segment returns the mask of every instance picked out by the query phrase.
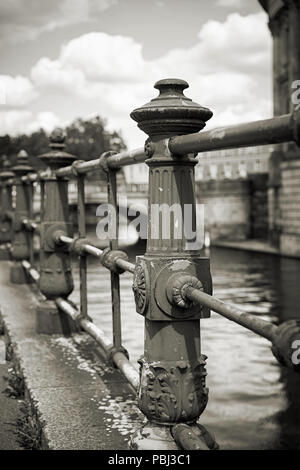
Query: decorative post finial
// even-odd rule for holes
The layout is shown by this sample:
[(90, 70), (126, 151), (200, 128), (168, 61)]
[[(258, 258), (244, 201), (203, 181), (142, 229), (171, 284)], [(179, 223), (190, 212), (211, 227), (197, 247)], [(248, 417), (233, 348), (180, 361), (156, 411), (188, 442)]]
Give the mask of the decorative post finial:
[(148, 103), (136, 109), (130, 114), (131, 118), (138, 122), (138, 127), (151, 137), (157, 135), (168, 134), (169, 136), (173, 134), (179, 135), (198, 132), (205, 127), (206, 121), (210, 119), (213, 114), (209, 109), (194, 102), (183, 94), (183, 90), (189, 87), (188, 82), (178, 79), (170, 78), (161, 80), (155, 83), (154, 87), (160, 91), (159, 95)]
[(21, 149), (17, 155), (17, 160), (15, 164), (12, 168), (13, 172), (17, 175), (16, 176), (20, 177), (29, 173), (34, 169), (30, 166), (28, 154), (25, 149)]
[(7, 156), (8, 155), (3, 154), (2, 156), (1, 154), (1, 164), (2, 170), (6, 168), (10, 167), (10, 162)]
[(63, 150), (64, 150), (66, 145), (65, 146), (66, 135), (65, 131), (61, 128), (55, 128), (50, 135), (49, 139), (50, 141), (49, 147), (53, 150), (58, 150), (56, 149)]
[(76, 159), (76, 157), (64, 151), (66, 144), (65, 146), (66, 135), (63, 129), (59, 128), (55, 128), (50, 135), (49, 140), (49, 146), (50, 150), (44, 154), (39, 157), (46, 165), (48, 167), (53, 171), (57, 169), (61, 168), (70, 164)]
[(14, 178), (14, 174), (11, 170), (11, 163), (9, 159), (6, 155), (2, 155), (2, 169), (0, 172), (0, 180), (2, 180), (4, 181), (10, 178)]

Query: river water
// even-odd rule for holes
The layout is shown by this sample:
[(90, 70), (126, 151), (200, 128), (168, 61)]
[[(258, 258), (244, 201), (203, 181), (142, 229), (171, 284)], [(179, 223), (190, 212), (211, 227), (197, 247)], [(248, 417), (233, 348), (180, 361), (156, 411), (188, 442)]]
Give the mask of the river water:
[[(201, 351), (208, 356), (207, 365), (207, 385), (209, 389), (209, 401), (206, 409), (200, 419), (201, 423), (208, 426), (214, 433), (222, 449), (300, 449), (300, 377), (293, 372), (279, 366), (272, 354), (269, 342), (238, 325), (212, 312), (211, 318), (201, 320)], [(285, 320), (299, 317), (300, 293), (299, 283), (300, 277), (300, 261), (291, 259), (230, 249), (212, 248), (209, 254), (215, 295), (221, 299), (239, 306), (248, 312), (277, 324)], [(89, 314), (97, 325), (111, 337), (112, 332), (111, 323), (110, 282), (109, 273), (93, 259), (88, 267), (88, 290)], [(143, 327), (144, 319), (136, 313), (131, 287), (132, 275), (126, 273), (121, 276), (123, 343), (129, 352), (131, 361), (135, 363), (143, 351)], [(78, 303), (78, 270), (76, 264), (74, 276), (76, 286), (71, 298)], [(144, 251), (141, 246), (129, 252), (131, 258)]]

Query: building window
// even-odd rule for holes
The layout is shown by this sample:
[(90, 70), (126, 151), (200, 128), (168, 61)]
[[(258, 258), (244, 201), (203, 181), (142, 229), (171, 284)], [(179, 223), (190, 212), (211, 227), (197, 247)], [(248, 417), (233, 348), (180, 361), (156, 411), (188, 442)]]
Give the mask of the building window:
[(244, 161), (240, 161), (242, 162), (239, 162), (239, 176), (243, 178), (246, 178), (247, 176), (247, 170), (246, 163)]
[(203, 166), (199, 166), (195, 168), (197, 168), (197, 180), (203, 180), (204, 175)]
[(230, 163), (226, 162), (224, 165), (224, 177), (226, 178), (230, 178), (228, 179), (232, 178), (232, 167)]
[(211, 179), (216, 179), (217, 177), (218, 168), (217, 165), (213, 164), (211, 164), (210, 167), (210, 175)]
[(262, 165), (261, 160), (257, 159), (256, 159), (254, 167), (255, 172), (261, 172), (262, 170)]

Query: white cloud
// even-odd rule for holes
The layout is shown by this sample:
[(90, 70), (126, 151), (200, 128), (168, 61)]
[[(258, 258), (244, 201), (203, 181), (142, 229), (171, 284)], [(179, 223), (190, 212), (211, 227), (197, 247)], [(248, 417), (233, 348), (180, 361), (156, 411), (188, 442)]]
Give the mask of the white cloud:
[(43, 33), (49, 31), (75, 24), (97, 21), (101, 13), (119, 2), (116, 0), (53, 0), (50, 2), (31, 0), (8, 0), (10, 1), (0, 2), (0, 22), (1, 24), (0, 35), (2, 42), (9, 42), (16, 43), (26, 40), (33, 40)]
[(75, 69), (71, 66), (65, 67), (63, 63), (58, 60), (51, 60), (46, 57), (42, 57), (31, 70), (31, 78), (37, 87), (43, 89), (55, 88), (69, 90), (76, 93), (83, 89), (86, 84), (85, 74), (79, 69)]
[(63, 48), (59, 58), (60, 63), (66, 68), (76, 69), (82, 71), (88, 80), (98, 80), (103, 82), (114, 81), (112, 82), (136, 81), (142, 79), (145, 72), (146, 63), (143, 58), (142, 53), (142, 46), (134, 41), (131, 37), (118, 36), (114, 36), (101, 32), (93, 32), (84, 35), (72, 40)]
[(63, 124), (60, 119), (57, 115), (50, 111), (44, 111), (39, 113), (35, 116), (35, 117), (31, 125), (32, 125), (34, 129), (38, 129), (42, 128), (43, 129), (47, 132), (51, 132), (54, 128), (61, 126)]
[(217, 0), (216, 3), (217, 6), (228, 8), (240, 8), (245, 2), (245, 0)]
[(35, 116), (31, 111), (25, 110), (11, 110), (7, 111), (0, 111), (0, 121), (1, 135), (8, 134), (14, 136), (20, 134), (29, 134), (33, 132), (42, 128), (47, 132), (51, 132), (54, 128), (62, 124), (60, 120), (54, 113), (50, 111), (46, 111), (39, 113)]
[(237, 13), (230, 14), (224, 23), (214, 20), (210, 20), (205, 23), (198, 34), (199, 41), (196, 45), (187, 49), (178, 49), (172, 50), (165, 56), (159, 59), (159, 63), (164, 64), (175, 73), (179, 65), (181, 70), (187, 70), (188, 73), (201, 74), (214, 73), (218, 71), (243, 72), (262, 74), (269, 70), (270, 62), (270, 56), (271, 38), (266, 23), (266, 14), (262, 13), (243, 16)]
[(146, 60), (143, 56), (142, 46), (129, 37), (114, 36), (101, 32), (95, 32), (83, 35), (68, 42), (62, 49), (57, 59), (41, 58), (31, 70), (31, 80), (41, 95), (50, 93), (55, 89), (75, 98), (78, 104), (76, 117), (81, 114), (80, 103), (84, 103), (86, 110), (89, 106), (90, 112), (98, 112), (103, 117), (108, 119), (109, 128), (121, 129), (124, 137), (130, 147), (142, 146), (145, 136), (129, 117), (131, 111), (154, 97), (156, 93), (152, 86), (156, 80), (172, 76), (187, 80), (191, 86), (186, 95), (213, 110), (214, 116), (208, 125), (211, 127), (267, 117), (271, 112), (271, 42), (264, 13), (243, 16), (236, 13), (229, 15), (225, 22), (208, 21), (199, 32), (197, 43), (192, 47), (172, 50), (155, 61)]
[(27, 77), (17, 76), (13, 77), (8, 75), (0, 75), (1, 104), (9, 106), (23, 106), (27, 104), (36, 98), (38, 94), (33, 85), (31, 81)]

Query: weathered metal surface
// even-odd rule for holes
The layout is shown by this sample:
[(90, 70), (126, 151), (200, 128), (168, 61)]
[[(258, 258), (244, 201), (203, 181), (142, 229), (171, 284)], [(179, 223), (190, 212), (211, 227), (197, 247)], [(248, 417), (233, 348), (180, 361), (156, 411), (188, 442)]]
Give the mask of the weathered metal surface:
[(188, 83), (183, 80), (177, 79), (165, 79), (157, 82), (154, 86), (160, 92), (158, 97), (153, 99), (142, 107), (134, 110), (130, 116), (138, 123), (138, 127), (146, 133), (151, 138), (156, 135), (161, 136), (185, 134), (197, 132), (205, 127), (206, 121), (210, 119), (213, 115), (212, 111), (194, 102), (183, 94), (183, 90), (189, 87)]
[(73, 289), (69, 255), (64, 248), (56, 248), (53, 238), (55, 231), (62, 230), (66, 235), (71, 234), (68, 216), (68, 189), (66, 180), (57, 180), (53, 171), (68, 161), (74, 161), (75, 157), (64, 152), (64, 137), (58, 131), (50, 137), (50, 152), (41, 156), (41, 160), (47, 164), (49, 169), (48, 176), (43, 178), (44, 184), (44, 193), (43, 202), (44, 208), (41, 221), (41, 241), (40, 272), (41, 276), (40, 281), (40, 289), (47, 299), (54, 298), (61, 295), (68, 296)]
[(12, 169), (15, 175), (15, 184), (16, 196), (15, 209), (13, 223), (12, 255), (14, 262), (11, 268), (11, 282), (18, 283), (26, 283), (27, 279), (21, 261), (25, 259), (27, 261), (30, 257), (30, 236), (23, 226), (22, 222), (23, 218), (30, 218), (32, 210), (32, 194), (31, 187), (22, 181), (20, 178), (33, 170), (29, 164), (27, 151), (21, 150), (18, 155), (17, 164)]
[(9, 259), (9, 253), (7, 249), (6, 244), (11, 241), (13, 236), (12, 223), (12, 219), (7, 215), (12, 212), (12, 184), (9, 184), (15, 174), (10, 170), (10, 164), (8, 159), (5, 155), (2, 158), (2, 163), (3, 167), (0, 173), (0, 206), (1, 210), (0, 219), (0, 259)]
[[(33, 206), (34, 190), (34, 186), (32, 181), (27, 181), (29, 182), (25, 183), (27, 186), (27, 192), (29, 204), (28, 205), (28, 210), (29, 218), (32, 220), (34, 217)], [(31, 230), (29, 230), (28, 242), (29, 254), (29, 260), (32, 265), (34, 264), (34, 226), (38, 227), (37, 226), (37, 224), (33, 224), (35, 225), (31, 225)]]
[[(295, 109), (294, 113), (275, 117), (270, 119), (217, 128), (207, 132), (197, 133), (200, 129), (199, 125), (200, 121), (203, 129), (205, 125), (205, 119), (212, 116), (211, 111), (194, 103), (184, 96), (180, 96), (173, 88), (173, 96), (178, 100), (172, 107), (173, 119), (169, 111), (164, 115), (164, 105), (162, 101), (157, 107), (157, 100), (152, 100), (148, 107), (152, 112), (155, 108), (160, 114), (161, 120), (168, 119), (170, 127), (168, 147), (171, 153), (182, 155), (220, 149), (265, 145), (284, 142), (293, 141), (300, 145), (300, 111)], [(118, 169), (125, 166), (144, 162), (147, 158), (151, 157), (154, 150), (153, 143), (146, 142), (145, 147), (118, 153), (108, 157), (106, 163), (107, 167)], [(89, 161), (80, 163), (76, 167), (77, 174), (84, 174), (102, 168), (101, 157)], [(139, 115), (142, 121), (140, 125), (141, 129), (144, 125), (152, 127), (152, 132), (160, 132), (159, 118), (156, 125), (156, 131), (147, 116), (148, 110)], [(175, 114), (180, 112), (180, 105), (190, 109), (185, 124), (176, 122)], [(71, 165), (56, 170), (56, 175), (60, 177), (76, 177)], [(200, 108), (204, 116), (201, 121), (199, 114)], [(134, 111), (131, 115), (133, 119), (137, 120)], [(164, 89), (167, 93), (169, 85)], [(192, 134), (184, 135), (187, 131)]]
[[(208, 399), (208, 390), (205, 386), (205, 379), (206, 375), (205, 364), (206, 356), (202, 355), (196, 345), (199, 332), (196, 324), (191, 324), (187, 326), (180, 322), (160, 332), (160, 328), (151, 329), (151, 334), (160, 335), (159, 341), (152, 341), (152, 347), (160, 346), (161, 354), (156, 354), (157, 360), (150, 361), (144, 357), (139, 361), (141, 368), (141, 376), (139, 392), (139, 407), (149, 420), (156, 423), (169, 425), (174, 423), (183, 421), (187, 423), (195, 422), (205, 409)], [(189, 336), (191, 348), (195, 348), (194, 354), (189, 354), (188, 348), (183, 347), (182, 335), (187, 342)], [(174, 351), (179, 353), (185, 359), (179, 360), (174, 360)], [(168, 340), (166, 344), (171, 354), (168, 353), (162, 343)], [(149, 334), (146, 330), (145, 341), (149, 342)], [(145, 350), (145, 354), (149, 355), (149, 350)], [(159, 359), (164, 354), (165, 360)], [(173, 346), (176, 340), (176, 348)]]
[(111, 168), (120, 168), (125, 166), (144, 162), (147, 157), (145, 153), (144, 148), (139, 148), (131, 151), (121, 152), (112, 156), (110, 156), (107, 160), (107, 165)]
[(214, 311), (235, 322), (249, 329), (255, 333), (268, 339), (272, 342), (278, 327), (269, 322), (265, 321), (246, 312), (244, 312), (234, 306), (235, 305), (228, 304), (189, 285), (182, 288), (183, 297), (186, 297), (210, 308)]
[[(209, 392), (205, 386), (205, 356), (201, 355), (200, 346), (200, 325), (201, 309), (191, 305), (187, 309), (183, 310), (171, 303), (166, 293), (166, 285), (169, 277), (176, 271), (189, 275), (198, 275), (206, 291), (211, 292), (211, 280), (208, 259), (200, 257), (199, 249), (192, 249), (182, 224), (181, 237), (175, 236), (175, 230), (169, 230), (169, 237), (163, 237), (163, 217), (160, 213), (159, 218), (149, 217), (146, 255), (138, 258), (133, 285), (138, 313), (145, 316), (145, 352), (140, 361), (141, 371), (141, 381), (139, 391), (139, 407), (151, 422), (169, 426), (178, 422), (192, 423), (196, 421), (205, 408)], [(194, 166), (196, 162), (193, 154), (181, 157), (171, 154), (167, 146), (168, 139), (173, 135), (199, 131), (205, 126), (205, 122), (212, 116), (211, 111), (193, 102), (184, 96), (183, 91), (189, 85), (182, 80), (168, 79), (157, 82), (155, 86), (160, 92), (159, 96), (140, 108), (133, 111), (131, 116), (150, 137), (146, 142), (146, 149), (149, 156), (145, 163), (150, 167), (149, 178), (149, 215), (153, 204), (171, 206), (177, 203), (181, 209), (181, 215), (185, 218), (184, 206), (188, 204), (192, 209), (189, 222), (195, 229), (195, 217)], [(142, 440), (139, 431), (132, 439), (132, 447), (147, 448), (147, 439)]]
[(168, 450), (170, 451), (175, 450), (179, 450), (180, 448), (176, 443), (171, 433), (171, 430), (169, 426), (162, 426), (152, 422), (147, 422), (135, 433), (135, 437), (134, 441), (131, 441), (131, 448), (135, 450), (140, 450), (141, 448), (144, 450)]
[(218, 450), (219, 446), (216, 442), (214, 435), (207, 430), (204, 426), (196, 424), (192, 426), (189, 426), (183, 423), (179, 423), (172, 427), (172, 434), (175, 440), (182, 449), (189, 450)]
[(75, 239), (68, 237), (64, 235), (60, 235), (59, 240), (69, 246), (70, 250), (78, 253), (78, 251), (84, 251), (89, 254), (100, 259), (101, 264), (110, 270), (114, 271), (118, 270), (120, 272), (127, 271), (133, 273), (135, 269), (135, 264), (128, 261), (128, 257), (126, 253), (120, 250), (112, 251), (109, 249), (102, 250), (88, 243), (88, 240), (82, 239)]
[(40, 229), (39, 225), (35, 222), (31, 220), (24, 218), (22, 221), (23, 226), (24, 226), (27, 231), (33, 231), (37, 233), (40, 233)]
[(300, 373), (300, 366), (298, 361), (293, 361), (293, 355), (297, 346), (300, 344), (300, 320), (291, 320), (284, 322), (279, 326), (273, 324), (250, 314), (242, 311), (233, 305), (226, 303), (214, 297), (209, 295), (186, 283), (181, 289), (181, 294), (183, 298), (188, 298), (208, 307), (230, 320), (238, 324), (267, 339), (272, 342), (272, 350), (274, 355), (280, 364)]
[(37, 182), (39, 178), (39, 177), (38, 173), (30, 173), (21, 177), (22, 182), (26, 183), (27, 182)]
[[(90, 244), (86, 238), (84, 176), (87, 172), (101, 169), (108, 174), (108, 202), (117, 210), (116, 171), (123, 166), (145, 161), (150, 168), (149, 187), (149, 215), (152, 204), (172, 206), (177, 203), (183, 210), (185, 205), (192, 206), (191, 219), (194, 230), (196, 217), (194, 179), (195, 152), (208, 150), (292, 141), (300, 143), (300, 111), (268, 120), (227, 127), (197, 134), (213, 113), (184, 96), (183, 91), (189, 85), (182, 80), (168, 79), (157, 82), (155, 86), (160, 92), (159, 96), (131, 113), (132, 117), (149, 136), (144, 149), (118, 153), (108, 152), (89, 162), (73, 161), (74, 157), (64, 151), (64, 137), (60, 131), (55, 131), (51, 138), (50, 151), (41, 157), (49, 169), (38, 174), (26, 174), (31, 170), (26, 161), (26, 154), (21, 153), (15, 171), (17, 200), (15, 218), (11, 214), (11, 195), (6, 190), (13, 174), (1, 171), (1, 202), (8, 221), (13, 221), (14, 232), (13, 253), (18, 269), (12, 277), (17, 282), (24, 282), (26, 272), (39, 286), (46, 299), (38, 308), (38, 331), (44, 333), (71, 332), (76, 323), (94, 338), (135, 389), (139, 388), (139, 407), (150, 422), (137, 432), (132, 441), (132, 448), (148, 448), (155, 441), (160, 449), (177, 449), (173, 437), (179, 446), (188, 449), (217, 449), (214, 438), (204, 427), (195, 423), (205, 408), (208, 400), (208, 390), (205, 384), (205, 356), (200, 353), (200, 318), (209, 317), (210, 308), (231, 320), (272, 341), (274, 354), (282, 364), (299, 371), (292, 361), (292, 342), (300, 338), (299, 322), (292, 321), (278, 327), (239, 310), (211, 296), (212, 288), (209, 259), (200, 257), (199, 250), (190, 247), (190, 241), (182, 227), (181, 237), (176, 237), (171, 229), (169, 239), (162, 236), (163, 216), (149, 218), (147, 250), (145, 256), (138, 258), (136, 265), (129, 262), (125, 253), (118, 250), (117, 239), (111, 240), (109, 249), (102, 250)], [(133, 286), (137, 312), (145, 317), (145, 350), (140, 362), (140, 378), (128, 359), (127, 352), (122, 348), (119, 274), (124, 271), (134, 273)], [(97, 257), (111, 273), (111, 284), (113, 319), (113, 342), (87, 318), (87, 254)], [(78, 178), (78, 216), (79, 238), (74, 239), (68, 217), (67, 176)], [(73, 288), (69, 254), (72, 250), (80, 256), (80, 312), (67, 298)], [(38, 180), (41, 184), (41, 230), (32, 219), (32, 185)], [(34, 231), (41, 233), (41, 252), (40, 273), (34, 268), (32, 236)], [(64, 312), (75, 323), (60, 325), (61, 319), (59, 312)]]
[[(49, 313), (54, 318), (53, 311), (57, 308), (53, 300), (59, 296), (66, 297), (73, 291), (73, 283), (70, 260), (70, 256), (64, 245), (58, 247), (55, 242), (55, 237), (58, 233), (62, 233), (66, 235), (72, 235), (72, 229), (69, 222), (68, 195), (68, 182), (64, 179), (57, 179), (55, 175), (55, 170), (63, 166), (67, 163), (75, 161), (75, 157), (65, 152), (64, 135), (60, 130), (55, 130), (50, 138), (50, 151), (40, 157), (41, 159), (48, 167), (43, 179), (41, 226), (40, 272), (39, 289), (46, 298), (45, 302), (41, 302), (37, 309), (37, 314), (40, 318), (38, 324), (40, 333), (57, 333), (61, 332), (51, 328), (48, 332), (48, 319)], [(69, 322), (70, 332), (73, 326)], [(44, 322), (45, 328), (42, 327)]]
[(37, 284), (40, 278), (39, 272), (30, 264), (31, 263), (23, 259), (22, 264), (23, 268), (25, 269), (28, 274), (32, 279)]
[[(144, 162), (147, 157), (143, 148), (139, 148), (131, 151), (126, 151), (118, 153), (110, 152), (114, 154), (106, 158), (106, 163), (107, 167), (117, 169), (124, 166), (135, 164), (139, 163)], [(103, 169), (103, 161), (100, 157), (93, 160), (86, 161), (81, 163), (76, 166), (76, 170), (77, 174), (85, 174), (97, 170)], [(77, 175), (73, 172), (72, 166), (67, 166), (56, 171), (56, 175), (59, 177), (67, 177), (73, 178)]]
[(283, 142), (294, 141), (299, 145), (300, 143), (300, 109), (291, 114), (280, 116), (265, 120), (251, 122), (243, 124), (217, 128), (200, 134), (196, 134), (172, 137), (169, 142), (169, 148), (171, 152), (182, 155), (191, 152), (198, 152), (211, 151), (219, 149), (246, 147), (261, 145), (274, 144)]
[(296, 350), (300, 345), (300, 320), (293, 319), (285, 322), (280, 325), (276, 330), (273, 339), (273, 344), (272, 351), (277, 360), (284, 366), (294, 370), (298, 373), (300, 373), (300, 364), (298, 360), (293, 360), (293, 354), (296, 354)]
[(125, 261), (129, 260), (128, 259), (128, 255), (124, 252), (120, 250), (114, 249), (116, 250), (112, 250), (112, 249), (108, 247), (103, 250), (100, 261), (101, 261), (102, 265), (106, 267), (108, 269), (113, 273), (118, 274), (122, 274), (120, 273), (124, 272), (118, 265), (118, 261), (121, 259)]
[[(114, 346), (117, 350), (122, 348), (122, 336), (121, 313), (120, 284), (119, 273), (120, 275), (120, 269), (116, 266), (115, 261), (116, 257), (109, 255), (114, 252), (118, 253), (119, 222), (118, 214), (119, 212), (117, 197), (117, 169), (111, 169), (107, 167), (106, 176), (107, 174), (107, 184), (108, 204), (115, 209), (114, 210), (116, 218), (116, 237), (110, 239), (109, 247), (112, 251), (103, 253), (102, 258), (102, 262), (105, 266), (109, 265), (112, 269), (110, 269), (111, 285), (112, 315), (113, 337), (113, 342)], [(107, 159), (115, 153), (113, 152), (108, 152), (103, 155), (103, 161), (105, 158), (105, 167), (107, 164)], [(123, 257), (120, 251), (120, 257)], [(125, 256), (125, 260), (129, 258)]]
[[(77, 206), (77, 218), (78, 230), (79, 238), (86, 238), (86, 230), (85, 207), (85, 179), (84, 175), (77, 175), (77, 193), (78, 197)], [(87, 317), (88, 313), (87, 286), (87, 260), (85, 252), (81, 251), (79, 254), (79, 265), (80, 287), (80, 312), (83, 317)], [(73, 162), (76, 163), (77, 166), (79, 162)]]

